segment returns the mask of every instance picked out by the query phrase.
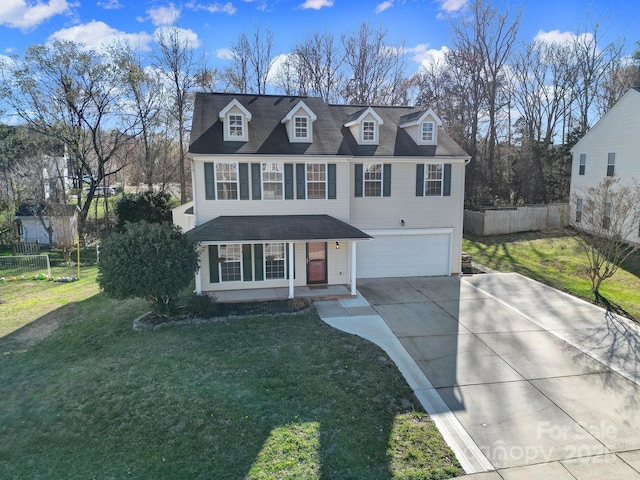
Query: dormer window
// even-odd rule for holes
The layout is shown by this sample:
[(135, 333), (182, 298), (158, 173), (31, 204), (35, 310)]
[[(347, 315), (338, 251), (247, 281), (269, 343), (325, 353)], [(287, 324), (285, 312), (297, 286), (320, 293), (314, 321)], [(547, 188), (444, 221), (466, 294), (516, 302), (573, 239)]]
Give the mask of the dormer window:
[(434, 122), (430, 121), (422, 122), (421, 136), (422, 142), (426, 142), (430, 143), (434, 141)]
[(418, 145), (432, 145), (437, 144), (437, 137), (438, 127), (442, 125), (440, 118), (431, 110), (425, 111), (417, 111), (401, 117), (399, 127), (405, 129)]
[(372, 107), (367, 107), (356, 112), (350, 115), (344, 125), (346, 127), (350, 129), (353, 136), (357, 143), (363, 145), (377, 145), (379, 141), (379, 129), (384, 123), (383, 119), (378, 115)]
[(313, 143), (313, 122), (317, 121), (317, 116), (313, 113), (307, 105), (301, 100), (294, 106), (282, 120), (281, 123), (285, 125), (289, 141), (293, 143)]
[(375, 121), (364, 121), (362, 124), (362, 140), (365, 142), (371, 142), (375, 141), (376, 137), (375, 132)]
[(309, 140), (309, 120), (307, 116), (294, 116), (294, 138), (300, 140)]
[(228, 127), (229, 131), (228, 133), (229, 137), (240, 137), (240, 138), (244, 136), (243, 119), (242, 115), (230, 114), (228, 117)]
[(246, 142), (249, 140), (248, 123), (251, 121), (252, 115), (237, 99), (233, 99), (219, 114), (219, 120), (223, 123), (224, 141)]

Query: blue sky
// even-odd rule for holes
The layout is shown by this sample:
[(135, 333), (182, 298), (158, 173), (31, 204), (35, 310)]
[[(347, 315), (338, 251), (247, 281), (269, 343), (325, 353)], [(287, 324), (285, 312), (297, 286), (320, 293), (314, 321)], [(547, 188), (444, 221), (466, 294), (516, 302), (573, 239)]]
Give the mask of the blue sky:
[[(57, 38), (81, 41), (97, 48), (104, 42), (123, 35), (144, 50), (152, 47), (155, 33), (170, 24), (182, 28), (199, 54), (205, 54), (214, 66), (223, 67), (228, 49), (241, 32), (252, 33), (254, 24), (269, 28), (274, 33), (274, 55), (289, 53), (294, 43), (312, 31), (329, 30), (336, 34), (353, 32), (364, 21), (387, 30), (389, 43), (397, 45), (404, 41), (410, 59), (415, 68), (450, 44), (448, 33), (451, 20), (468, 0), (210, 0), (165, 1), (119, 0), (0, 0), (0, 55), (21, 54), (28, 45), (50, 42)], [(567, 38), (572, 34), (582, 33), (589, 18), (600, 23), (606, 40), (612, 41), (623, 36), (626, 40), (625, 52), (630, 55), (640, 37), (640, 9), (636, 0), (601, 0), (588, 3), (583, 0), (526, 0), (522, 2), (505, 2), (513, 8), (523, 8), (520, 39), (526, 41), (541, 35), (550, 38)]]

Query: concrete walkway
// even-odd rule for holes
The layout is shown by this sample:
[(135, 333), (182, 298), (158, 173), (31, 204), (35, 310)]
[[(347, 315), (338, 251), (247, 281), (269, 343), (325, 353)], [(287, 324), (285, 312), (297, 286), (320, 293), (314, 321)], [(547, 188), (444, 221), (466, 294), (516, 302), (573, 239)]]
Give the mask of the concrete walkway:
[(595, 306), (516, 274), (486, 274), (459, 278), (449, 277), (360, 280), (358, 298), (319, 302), (315, 304), (323, 320), (339, 329), (360, 335), (380, 345), (395, 362), (455, 453), (467, 473), (485, 472), (467, 478), (482, 480), (505, 479), (640, 479), (640, 326), (626, 319), (617, 317)]

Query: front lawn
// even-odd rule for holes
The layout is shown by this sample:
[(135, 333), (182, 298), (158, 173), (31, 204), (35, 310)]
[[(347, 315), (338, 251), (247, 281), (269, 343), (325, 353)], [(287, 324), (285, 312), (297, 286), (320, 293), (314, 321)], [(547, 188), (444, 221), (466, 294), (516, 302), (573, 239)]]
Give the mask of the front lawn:
[(315, 312), (297, 316), (262, 317), (141, 332), (132, 330), (132, 320), (147, 309), (142, 301), (113, 301), (98, 292), (94, 270), (72, 284), (20, 280), (0, 286), (0, 478), (136, 478), (140, 479), (185, 478), (306, 478), (393, 478), (432, 479), (449, 478), (463, 473), (453, 455), (396, 368), (379, 348), (360, 338), (336, 330), (323, 323)]
[[(499, 271), (517, 272), (551, 286), (592, 302), (596, 300), (590, 289), (590, 282), (585, 272), (586, 260), (584, 254), (568, 230), (544, 232), (527, 232), (516, 234), (481, 237), (465, 233), (463, 241), (463, 250), (471, 254), (473, 261)], [(636, 319), (640, 319), (640, 253), (637, 252), (625, 262), (615, 275), (601, 285), (600, 292), (608, 301), (619, 306), (621, 311)]]

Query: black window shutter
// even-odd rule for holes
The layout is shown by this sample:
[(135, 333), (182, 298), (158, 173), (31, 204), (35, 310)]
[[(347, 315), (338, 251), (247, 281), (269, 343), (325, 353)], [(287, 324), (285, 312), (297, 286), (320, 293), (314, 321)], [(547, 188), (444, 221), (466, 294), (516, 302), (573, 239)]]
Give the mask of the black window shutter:
[(294, 186), (293, 169), (293, 164), (285, 163), (284, 166), (284, 193), (285, 199), (289, 200), (294, 198), (293, 195)]
[(263, 253), (263, 244), (255, 244), (254, 247), (255, 272), (255, 280), (260, 281), (264, 280), (264, 276)]
[(205, 198), (208, 200), (215, 200), (215, 185), (214, 164), (210, 162), (206, 162), (204, 165), (205, 192)]
[(391, 164), (383, 164), (383, 196), (388, 197), (391, 195)]
[(209, 269), (210, 277), (209, 279), (210, 283), (219, 283), (218, 258), (218, 245), (208, 245), (209, 265)]
[(239, 196), (240, 200), (249, 200), (249, 182), (248, 163), (239, 163)]
[(425, 168), (424, 164), (417, 164), (416, 167), (416, 196), (424, 196), (424, 168)]
[(296, 166), (296, 199), (306, 199), (306, 171), (304, 163), (297, 163)]
[(242, 247), (243, 274), (243, 281), (252, 281), (252, 270), (251, 257), (252, 259), (251, 250), (251, 244), (243, 244)]
[(355, 183), (354, 187), (355, 197), (363, 197), (363, 164), (355, 164)]
[(328, 164), (327, 167), (328, 171), (327, 172), (328, 185), (327, 186), (328, 199), (336, 199), (337, 195), (336, 188), (336, 164)]
[(285, 243), (285, 275), (286, 279), (290, 279), (289, 270), (289, 243)]
[(451, 164), (444, 164), (443, 173), (443, 196), (450, 196), (451, 194)]
[(252, 195), (252, 200), (261, 200), (261, 163), (251, 163), (251, 173)]

